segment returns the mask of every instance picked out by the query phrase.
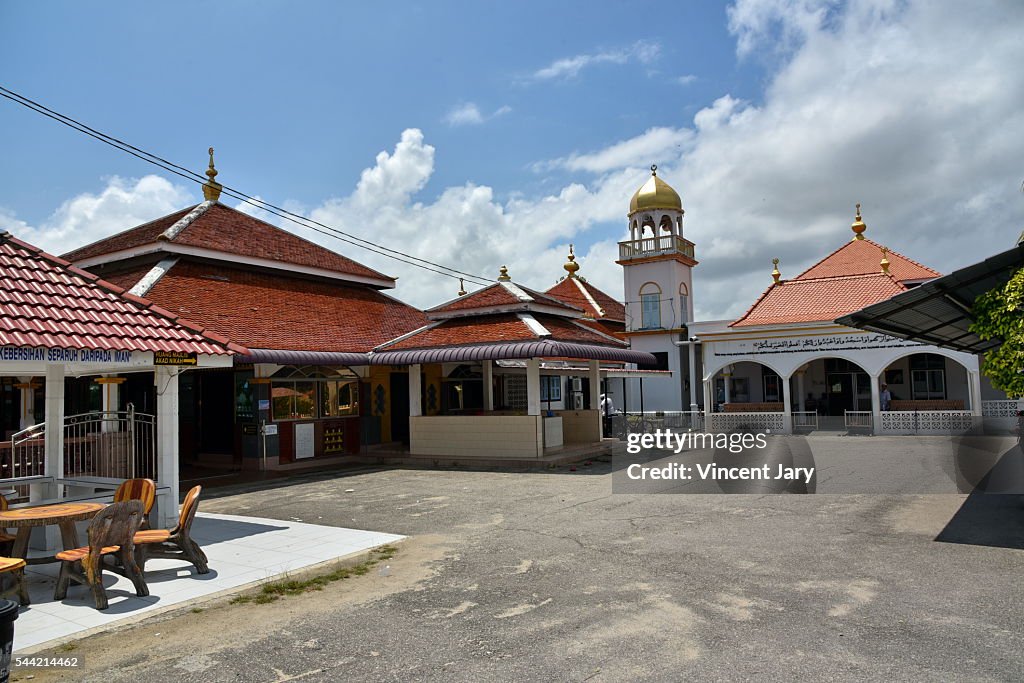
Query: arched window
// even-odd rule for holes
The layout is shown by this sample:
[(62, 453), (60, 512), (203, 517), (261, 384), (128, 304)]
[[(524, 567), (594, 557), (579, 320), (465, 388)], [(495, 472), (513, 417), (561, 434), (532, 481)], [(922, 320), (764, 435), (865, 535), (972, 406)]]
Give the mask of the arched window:
[(670, 216), (666, 215), (662, 215), (660, 222), (660, 226), (663, 231), (668, 232), (672, 232), (672, 220)]
[(641, 329), (657, 329), (662, 327), (661, 318), (661, 290), (659, 286), (652, 282), (644, 284), (640, 290), (641, 312)]
[(683, 325), (689, 322), (688, 306), (688, 289), (686, 283), (681, 283), (679, 289), (680, 315), (680, 320)]

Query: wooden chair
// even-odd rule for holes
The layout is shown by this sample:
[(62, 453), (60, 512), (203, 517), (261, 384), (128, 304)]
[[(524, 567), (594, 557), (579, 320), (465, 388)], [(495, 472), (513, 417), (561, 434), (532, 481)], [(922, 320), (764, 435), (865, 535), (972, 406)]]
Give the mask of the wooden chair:
[(146, 561), (151, 558), (182, 559), (194, 565), (198, 574), (205, 574), (209, 572), (207, 557), (199, 546), (190, 536), (191, 526), (198, 507), (198, 501), (202, 488), (198, 485), (189, 490), (182, 505), (177, 526), (169, 530), (164, 529), (139, 531), (134, 537), (137, 564), (144, 571)]
[[(9, 533), (8, 529), (4, 528), (0, 528), (0, 553), (5, 554), (5, 555), (10, 553), (14, 543), (15, 536)], [(7, 511), (9, 507), (9, 504), (6, 498), (0, 493), (0, 511)]]
[(144, 519), (142, 529), (149, 529), (149, 516), (155, 502), (156, 486), (153, 480), (147, 478), (125, 479), (114, 493), (113, 502), (123, 502), (131, 500), (138, 500), (142, 502), (144, 507)]
[(24, 570), (26, 566), (26, 561), (20, 558), (0, 557), (0, 581), (9, 574), (12, 579), (12, 585), (7, 588), (0, 589), (0, 597), (8, 597), (16, 594), (22, 607), (30, 604), (29, 597), (25, 581)]
[(58, 552), (55, 557), (62, 562), (54, 594), (54, 600), (64, 600), (71, 581), (89, 586), (93, 593), (96, 608), (101, 611), (109, 606), (103, 582), (103, 555), (118, 553), (123, 572), (133, 583), (138, 596), (148, 596), (149, 592), (142, 573), (135, 560), (133, 539), (143, 520), (144, 505), (139, 499), (112, 504), (98, 513), (89, 524), (88, 532), (89, 546)]

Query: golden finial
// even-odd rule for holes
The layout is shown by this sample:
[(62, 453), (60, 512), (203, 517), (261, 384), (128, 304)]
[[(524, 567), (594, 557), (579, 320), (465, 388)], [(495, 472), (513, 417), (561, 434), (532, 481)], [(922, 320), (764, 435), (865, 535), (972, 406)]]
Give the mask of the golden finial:
[(499, 282), (506, 281), (511, 281), (511, 278), (508, 273), (508, 268), (503, 265), (500, 269), (500, 273), (497, 279)]
[(656, 164), (652, 164), (650, 168), (652, 176), (656, 176), (657, 166)]
[(862, 204), (858, 203), (856, 206), (856, 212), (855, 221), (851, 226), (851, 228), (855, 234), (853, 238), (855, 240), (864, 240), (863, 234), (866, 229), (866, 225), (862, 220), (860, 208)]
[(890, 263), (887, 258), (888, 248), (883, 246), (881, 249), (882, 253), (882, 258), (880, 263), (881, 267), (883, 273), (888, 274), (889, 272)]
[(214, 165), (214, 148), (210, 146), (209, 151), (210, 160), (208, 169), (205, 173), (209, 180), (202, 185), (204, 197), (207, 201), (218, 201), (222, 190), (222, 185), (214, 179), (219, 174)]
[(580, 265), (576, 263), (572, 243), (569, 247), (568, 261), (564, 264), (563, 268), (568, 272), (568, 278), (576, 277), (576, 272), (580, 269)]
[(459, 278), (460, 286), (459, 293), (458, 291), (458, 296), (465, 296), (467, 293), (464, 286), (464, 280), (463, 278)]
[(778, 258), (773, 258), (772, 261), (774, 267), (772, 272), (772, 276), (775, 284), (780, 283), (781, 273), (778, 268), (778, 265), (780, 261)]

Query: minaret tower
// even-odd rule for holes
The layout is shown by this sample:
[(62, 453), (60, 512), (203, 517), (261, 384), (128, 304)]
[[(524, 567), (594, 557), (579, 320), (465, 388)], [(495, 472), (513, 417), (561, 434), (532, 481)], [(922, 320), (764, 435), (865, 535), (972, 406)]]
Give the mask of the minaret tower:
[(651, 166), (651, 177), (631, 197), (628, 216), (629, 239), (619, 243), (619, 263), (624, 269), (624, 287), (626, 306), (626, 333), (634, 349), (651, 352), (666, 360), (662, 369), (672, 370), (674, 380), (647, 381), (644, 386), (651, 408), (658, 410), (686, 410), (690, 400), (684, 406), (681, 377), (689, 374), (681, 369), (680, 349), (672, 342), (686, 338), (686, 324), (693, 320), (692, 285), (692, 268), (697, 265), (693, 243), (683, 238), (683, 220), (684, 212), (679, 194), (657, 175), (657, 166)]

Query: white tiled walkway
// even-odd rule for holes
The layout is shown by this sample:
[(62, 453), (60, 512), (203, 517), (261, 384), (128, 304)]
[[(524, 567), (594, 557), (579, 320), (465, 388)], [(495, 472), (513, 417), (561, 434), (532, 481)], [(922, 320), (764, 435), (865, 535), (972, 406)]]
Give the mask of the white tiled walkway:
[(72, 584), (65, 600), (57, 602), (52, 598), (59, 564), (33, 565), (27, 569), (32, 605), (21, 609), (15, 624), (15, 652), (25, 653), (45, 644), (49, 646), (156, 611), (197, 601), (206, 596), (260, 582), (308, 567), (403, 539), (398, 535), (260, 518), (199, 513), (193, 523), (193, 538), (201, 545), (209, 560), (210, 573), (203, 575), (196, 574), (192, 566), (182, 561), (154, 559), (146, 563), (146, 578), (150, 596), (138, 598), (130, 581), (110, 572), (103, 573), (110, 607), (103, 611), (95, 610), (89, 587)]

